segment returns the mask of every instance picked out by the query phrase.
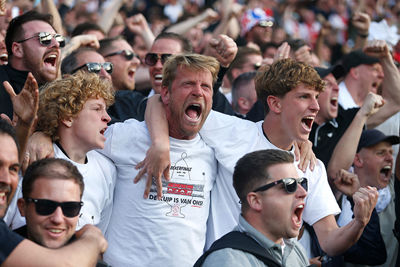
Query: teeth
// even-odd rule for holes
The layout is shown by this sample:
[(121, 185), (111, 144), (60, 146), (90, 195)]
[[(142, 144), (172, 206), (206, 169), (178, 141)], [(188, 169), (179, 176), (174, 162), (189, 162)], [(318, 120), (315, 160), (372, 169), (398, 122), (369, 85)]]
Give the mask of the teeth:
[(315, 118), (311, 116), (307, 117), (304, 117), (304, 119), (308, 119), (313, 120)]
[(331, 101), (337, 101), (338, 98), (337, 97), (333, 97), (332, 96)]
[(154, 76), (156, 79), (162, 79), (162, 74), (158, 74)]
[(298, 208), (304, 208), (304, 205), (299, 205)]
[(63, 230), (55, 229), (50, 229), (49, 231), (53, 233), (61, 233), (62, 231)]
[(199, 107), (200, 107), (200, 104), (192, 104), (192, 106)]
[(7, 194), (5, 192), (1, 192), (0, 195), (0, 197), (3, 197)]
[(52, 54), (47, 57), (49, 58), (56, 58), (57, 56), (53, 54)]

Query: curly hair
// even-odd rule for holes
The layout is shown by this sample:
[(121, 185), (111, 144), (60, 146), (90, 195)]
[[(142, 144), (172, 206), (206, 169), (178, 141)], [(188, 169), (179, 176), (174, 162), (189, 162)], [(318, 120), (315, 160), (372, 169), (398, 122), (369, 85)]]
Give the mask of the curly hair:
[(39, 98), (39, 104), (37, 130), (41, 131), (48, 135), (52, 138), (53, 142), (59, 140), (57, 133), (58, 128), (61, 121), (70, 118), (76, 117), (81, 110), (88, 99), (93, 98), (103, 98), (107, 106), (111, 106), (114, 101), (114, 93), (110, 82), (101, 78), (96, 74), (90, 73), (78, 72), (63, 79), (53, 81), (44, 86), (41, 90)]
[(321, 93), (324, 89), (325, 83), (320, 77), (314, 68), (304, 63), (296, 61), (292, 59), (282, 59), (270, 65), (262, 67), (258, 72), (255, 79), (255, 86), (258, 99), (264, 103), (265, 112), (268, 113), (269, 109), (268, 105), (266, 101), (269, 95), (284, 97), (286, 93), (287, 93), (299, 85), (302, 84), (315, 90)]

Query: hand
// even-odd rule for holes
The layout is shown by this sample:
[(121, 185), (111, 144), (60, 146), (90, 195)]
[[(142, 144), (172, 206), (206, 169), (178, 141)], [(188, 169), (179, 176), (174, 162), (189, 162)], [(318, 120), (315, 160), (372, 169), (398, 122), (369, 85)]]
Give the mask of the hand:
[(384, 105), (385, 101), (382, 96), (370, 92), (366, 97), (362, 106), (360, 109), (360, 113), (361, 111), (363, 115), (364, 116), (368, 117), (374, 114)]
[(295, 156), (296, 160), (299, 160), (298, 168), (304, 172), (306, 171), (308, 166), (309, 166), (311, 171), (313, 170), (317, 160), (312, 150), (312, 142), (308, 140), (307, 141), (301, 142), (295, 142)]
[(289, 58), (290, 51), (290, 47), (287, 42), (282, 43), (277, 50), (276, 54), (274, 56), (273, 62), (275, 62), (279, 60)]
[(296, 51), (294, 52), (294, 56), (295, 60), (311, 65), (312, 65), (311, 48), (307, 45), (305, 45), (301, 47)]
[(358, 33), (364, 35), (368, 35), (370, 24), (371, 20), (368, 14), (360, 12), (357, 12), (353, 15), (352, 20), (352, 25), (356, 28)]
[(92, 225), (88, 224), (84, 225), (80, 230), (75, 233), (77, 239), (91, 239), (95, 242), (94, 243), (98, 245), (99, 253), (100, 254), (104, 253), (106, 250), (108, 246), (107, 240), (104, 237), (100, 229)]
[(145, 17), (141, 14), (137, 14), (135, 15), (130, 17), (126, 19), (125, 24), (126, 22), (126, 25), (130, 31), (141, 36), (144, 31), (149, 29), (149, 27)]
[(32, 125), (37, 115), (38, 108), (39, 96), (38, 85), (35, 79), (31, 73), (28, 73), (27, 79), (21, 92), (17, 96), (12, 86), (6, 80), (3, 84), (12, 101), (14, 117), (13, 118), (13, 125), (17, 122), (30, 126)]
[(213, 56), (220, 62), (221, 66), (225, 67), (227, 68), (234, 59), (236, 55), (238, 49), (236, 43), (230, 37), (221, 34), (216, 38), (211, 39), (209, 48), (208, 55)]
[(357, 175), (353, 173), (351, 173), (343, 169), (342, 169), (337, 172), (335, 179), (333, 181), (337, 189), (347, 196), (352, 197), (355, 192), (360, 188), (360, 185), (359, 180)]
[(82, 47), (90, 47), (96, 49), (97, 49), (100, 47), (99, 42), (96, 36), (92, 34), (81, 34), (83, 35), (78, 35), (71, 38), (70, 43), (73, 43), (77, 48)]
[(28, 165), (37, 160), (45, 158), (50, 158), (54, 157), (54, 152), (52, 142), (49, 136), (48, 136), (42, 132), (35, 132), (29, 138), (24, 159), (21, 165), (22, 171), (24, 172), (28, 166)]
[(364, 51), (367, 55), (381, 59), (383, 58), (387, 58), (391, 57), (390, 51), (388, 46), (386, 42), (383, 40), (371, 40), (373, 41), (369, 41), (367, 45), (364, 49)]
[(379, 193), (375, 187), (368, 186), (366, 187), (360, 188), (358, 191), (353, 194), (354, 208), (353, 212), (355, 221), (359, 222), (363, 226), (367, 225), (370, 219), (371, 214), (377, 202), (378, 197)]
[(169, 144), (165, 146), (152, 145), (147, 152), (144, 160), (137, 164), (136, 169), (141, 169), (134, 179), (134, 183), (136, 183), (141, 179), (144, 174), (147, 174), (147, 180), (144, 194), (143, 198), (147, 199), (149, 194), (152, 183), (153, 178), (155, 179), (157, 190), (157, 198), (161, 200), (162, 194), (162, 174), (167, 181), (170, 180), (169, 170), (170, 168), (170, 161)]
[(217, 20), (219, 16), (219, 14), (217, 12), (210, 8), (208, 8), (202, 13), (203, 19), (204, 17), (203, 21), (205, 21), (211, 23)]

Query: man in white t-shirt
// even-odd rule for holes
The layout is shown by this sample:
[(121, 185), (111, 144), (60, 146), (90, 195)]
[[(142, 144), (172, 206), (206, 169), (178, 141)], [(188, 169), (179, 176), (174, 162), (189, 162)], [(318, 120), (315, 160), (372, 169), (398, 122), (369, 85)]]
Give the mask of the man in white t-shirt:
[[(105, 134), (107, 138), (105, 148), (102, 152), (114, 162), (117, 168), (117, 179), (114, 196), (114, 204), (112, 216), (105, 236), (110, 244), (104, 259), (113, 266), (149, 266), (153, 265), (174, 266), (192, 266), (198, 257), (202, 254), (205, 243), (207, 218), (209, 213), (210, 194), (216, 175), (216, 162), (213, 150), (203, 142), (198, 133), (210, 111), (212, 105), (213, 83), (216, 79), (220, 64), (215, 58), (194, 54), (181, 54), (170, 57), (164, 64), (161, 97), (156, 101), (161, 101), (168, 121), (170, 152), (171, 163), (168, 169), (170, 178), (156, 189), (155, 182), (143, 196), (147, 182), (143, 180), (134, 185), (133, 179), (139, 171), (134, 168), (145, 156), (151, 144), (150, 135), (145, 123), (133, 119), (111, 125)], [(163, 192), (162, 199), (158, 198), (157, 192)], [(152, 176), (148, 181), (152, 182)]]
[[(262, 149), (280, 149), (294, 152), (294, 143), (307, 141), (314, 120), (319, 109), (317, 99), (319, 92), (323, 90), (324, 84), (314, 69), (308, 65), (289, 59), (285, 59), (277, 62), (260, 71), (256, 78), (256, 87), (258, 98), (264, 101), (267, 114), (263, 122), (255, 123), (216, 112), (211, 112), (200, 133), (203, 139), (215, 150), (215, 154), (219, 164), (217, 179), (212, 191), (212, 200), (207, 232), (207, 246), (211, 245), (213, 241), (232, 230), (239, 218), (240, 210), (240, 203), (232, 185), (232, 176), (234, 167), (238, 159), (249, 152)], [(356, 201), (357, 213), (352, 223), (345, 227), (339, 229), (333, 216), (341, 212), (327, 182), (326, 171), (322, 163), (318, 161), (313, 171), (308, 168), (304, 172), (298, 168), (301, 175), (309, 179), (309, 194), (306, 199), (306, 206), (303, 217), (305, 221), (314, 227), (323, 250), (330, 255), (336, 255), (344, 251), (357, 241), (369, 219), (378, 195), (373, 190), (366, 201)], [(158, 139), (161, 138), (160, 131), (156, 131)], [(161, 124), (157, 122), (158, 126), (152, 125), (153, 130)]]

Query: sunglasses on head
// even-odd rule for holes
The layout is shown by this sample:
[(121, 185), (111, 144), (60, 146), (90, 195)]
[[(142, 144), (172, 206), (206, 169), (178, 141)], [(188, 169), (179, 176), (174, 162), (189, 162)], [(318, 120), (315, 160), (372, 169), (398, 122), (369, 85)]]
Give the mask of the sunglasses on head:
[(151, 53), (147, 53), (145, 57), (145, 62), (148, 66), (152, 66), (156, 65), (158, 60), (161, 60), (161, 62), (163, 65), (172, 54), (161, 54)]
[(284, 186), (286, 192), (290, 194), (295, 193), (297, 189), (298, 184), (300, 184), (305, 190), (306, 192), (308, 189), (308, 185), (307, 178), (302, 177), (304, 178), (297, 178), (299, 179), (293, 178), (286, 178), (278, 180), (260, 187), (252, 191), (254, 192), (258, 192), (267, 190), (278, 184), (282, 183)]
[(139, 59), (140, 61), (140, 57), (132, 51), (128, 50), (119, 50), (121, 51), (117, 51), (104, 56), (104, 57), (108, 57), (116, 55), (122, 55), (124, 56), (126, 60), (131, 60), (135, 57)]
[(98, 74), (101, 70), (102, 67), (107, 73), (111, 74), (113, 71), (113, 64), (110, 62), (98, 63), (90, 62), (78, 67), (71, 72), (74, 73), (79, 70), (85, 67), (87, 67), (88, 72), (94, 73)]
[(17, 43), (21, 43), (34, 38), (38, 37), (40, 44), (45, 46), (49, 46), (51, 43), (53, 38), (58, 42), (60, 47), (64, 47), (65, 45), (65, 37), (59, 34), (55, 34), (46, 32), (39, 32), (33, 36), (19, 41), (17, 41)]
[(78, 216), (82, 206), (83, 206), (83, 202), (82, 201), (78, 202), (58, 202), (50, 200), (44, 199), (39, 199), (27, 198), (26, 200), (27, 202), (31, 202), (35, 204), (35, 210), (38, 215), (45, 216), (50, 215), (56, 211), (57, 207), (61, 207), (62, 211), (64, 215), (65, 216), (70, 218)]

